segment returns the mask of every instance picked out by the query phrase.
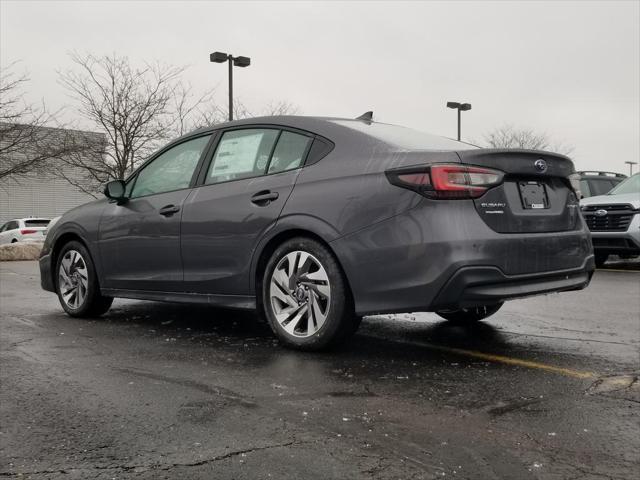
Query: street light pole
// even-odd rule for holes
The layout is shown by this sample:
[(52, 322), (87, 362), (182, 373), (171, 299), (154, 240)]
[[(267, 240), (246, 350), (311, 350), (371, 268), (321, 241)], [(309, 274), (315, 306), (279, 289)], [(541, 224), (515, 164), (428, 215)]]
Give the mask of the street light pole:
[(232, 57), (230, 54), (228, 57), (228, 94), (229, 98), (228, 117), (229, 121), (233, 121), (233, 70)]
[(624, 163), (629, 165), (629, 175), (631, 176), (633, 173), (633, 167), (635, 164), (636, 166), (638, 162), (628, 161), (624, 161), (626, 162)]
[(228, 62), (228, 78), (229, 106), (228, 117), (229, 121), (233, 121), (233, 66), (242, 67), (246, 67), (250, 65), (250, 57), (239, 56), (235, 57), (233, 55), (220, 52), (215, 52), (210, 54), (210, 61), (216, 63), (221, 63)]
[(471, 109), (471, 104), (467, 103), (451, 102), (447, 102), (446, 106), (453, 109), (457, 109), (457, 140), (460, 141), (461, 139), (461, 111), (467, 111)]

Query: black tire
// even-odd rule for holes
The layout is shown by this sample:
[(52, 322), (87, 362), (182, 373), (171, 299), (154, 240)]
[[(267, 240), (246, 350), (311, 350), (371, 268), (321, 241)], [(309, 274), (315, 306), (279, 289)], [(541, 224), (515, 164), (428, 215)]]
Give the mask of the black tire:
[(502, 301), (501, 303), (468, 308), (464, 308), (455, 310), (446, 310), (436, 311), (437, 314), (446, 320), (457, 323), (471, 323), (485, 319), (494, 314), (502, 307), (503, 303)]
[(605, 253), (600, 253), (596, 252), (595, 255), (595, 263), (597, 268), (602, 268), (607, 260), (608, 260), (609, 254)]
[(18, 243), (18, 240), (14, 238), (14, 239), (11, 240), (12, 245), (14, 243)]
[[(263, 277), (261, 297), (264, 314), (271, 328), (282, 344), (288, 347), (300, 350), (315, 351), (326, 349), (344, 342), (354, 334), (360, 322), (354, 314), (353, 303), (349, 289), (341, 268), (334, 256), (324, 245), (313, 239), (302, 237), (296, 237), (285, 242), (274, 251), (266, 266)], [(301, 336), (286, 331), (284, 326), (278, 322), (270, 293), (272, 276), (277, 266), (292, 252), (303, 252), (309, 254), (320, 263), (328, 278), (330, 297), (325, 304), (326, 317), (320, 327), (313, 333), (306, 336)], [(292, 292), (291, 299), (296, 300)]]
[[(73, 317), (87, 318), (100, 316), (108, 311), (112, 304), (114, 298), (101, 295), (97, 275), (91, 256), (85, 246), (81, 243), (77, 241), (70, 241), (64, 245), (57, 256), (54, 277), (56, 289), (61, 306), (67, 314)], [(70, 305), (63, 297), (59, 278), (61, 265), (66, 253), (75, 251), (79, 253), (86, 268), (87, 280), (87, 284), (84, 297), (80, 303), (76, 306)]]

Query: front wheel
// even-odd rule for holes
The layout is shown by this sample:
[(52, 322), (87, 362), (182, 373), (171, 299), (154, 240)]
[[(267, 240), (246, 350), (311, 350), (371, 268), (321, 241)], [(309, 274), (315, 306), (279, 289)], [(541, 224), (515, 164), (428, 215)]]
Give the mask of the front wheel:
[(301, 350), (320, 350), (342, 342), (354, 333), (359, 323), (354, 314), (352, 301), (341, 268), (331, 252), (322, 244), (312, 239), (301, 237), (285, 241), (272, 255), (266, 267), (262, 287), (262, 299), (264, 311), (271, 328), (284, 345)]
[(448, 321), (459, 323), (468, 323), (482, 320), (496, 313), (502, 306), (503, 302), (497, 304), (480, 306), (468, 308), (464, 308), (452, 310), (444, 310), (436, 311), (437, 314)]
[(113, 301), (112, 297), (101, 296), (96, 272), (90, 254), (83, 244), (76, 241), (72, 241), (64, 245), (58, 256), (56, 264), (56, 290), (62, 307), (71, 317), (89, 317), (102, 315), (109, 309)]

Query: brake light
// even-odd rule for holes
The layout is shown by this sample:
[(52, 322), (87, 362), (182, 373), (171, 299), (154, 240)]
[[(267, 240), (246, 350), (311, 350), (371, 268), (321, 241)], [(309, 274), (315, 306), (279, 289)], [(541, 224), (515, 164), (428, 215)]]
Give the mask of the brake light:
[(389, 181), (396, 186), (413, 190), (426, 197), (440, 199), (454, 199), (477, 198), (486, 192), (490, 188), (503, 182), (504, 175), (502, 171), (462, 164), (438, 164), (428, 167), (412, 167), (386, 171)]
[(23, 229), (19, 232), (23, 235), (32, 234), (37, 233), (37, 230), (29, 229)]
[(580, 182), (581, 177), (579, 173), (574, 173), (568, 176), (570, 184), (578, 199), (580, 199), (584, 198), (581, 191), (581, 187)]

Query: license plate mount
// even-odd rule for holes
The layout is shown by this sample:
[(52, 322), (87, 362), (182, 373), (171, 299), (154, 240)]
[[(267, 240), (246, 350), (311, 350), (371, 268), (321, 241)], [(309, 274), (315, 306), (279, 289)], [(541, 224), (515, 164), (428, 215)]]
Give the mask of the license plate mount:
[(541, 182), (535, 181), (519, 181), (518, 184), (521, 198), (524, 209), (549, 209), (549, 203), (545, 185)]

